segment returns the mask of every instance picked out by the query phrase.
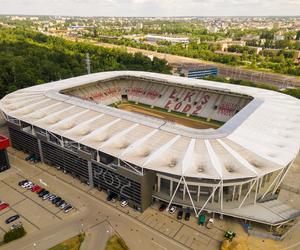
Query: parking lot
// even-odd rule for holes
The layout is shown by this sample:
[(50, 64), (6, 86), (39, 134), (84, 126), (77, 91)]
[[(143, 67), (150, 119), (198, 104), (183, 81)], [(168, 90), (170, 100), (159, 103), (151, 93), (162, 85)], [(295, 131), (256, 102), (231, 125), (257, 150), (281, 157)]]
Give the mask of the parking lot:
[[(67, 214), (62, 210), (54, 205), (48, 200), (41, 199), (37, 194), (29, 189), (23, 188), (18, 185), (18, 182), (25, 179), (30, 175), (30, 170), (26, 175), (28, 176), (23, 176), (19, 171), (17, 172), (13, 169), (9, 169), (2, 177), (0, 181), (0, 200), (9, 204), (9, 207), (1, 211), (0, 212), (0, 237), (2, 237), (4, 233), (10, 229), (11, 225), (15, 223), (15, 222), (6, 225), (5, 220), (11, 216), (19, 213), (20, 217), (16, 222), (21, 221), (28, 234), (47, 227), (52, 224), (54, 224), (68, 216), (72, 216), (77, 211), (74, 209)], [(42, 187), (47, 188), (51, 191), (60, 195), (60, 191), (55, 188), (55, 184), (49, 180), (49, 185), (47, 179), (42, 173), (36, 176), (35, 176), (30, 179)], [(41, 179), (45, 179), (45, 182)]]

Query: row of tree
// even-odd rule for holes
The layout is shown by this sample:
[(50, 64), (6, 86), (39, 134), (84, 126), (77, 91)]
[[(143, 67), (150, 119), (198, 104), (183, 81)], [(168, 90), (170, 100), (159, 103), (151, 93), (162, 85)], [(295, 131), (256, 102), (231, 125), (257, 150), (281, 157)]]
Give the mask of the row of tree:
[(139, 53), (133, 55), (119, 49), (109, 49), (85, 43), (71, 42), (57, 37), (47, 36), (37, 32), (19, 29), (7, 29), (1, 28), (0, 33), (0, 98), (6, 94), (15, 90), (33, 85), (86, 74), (85, 61), (86, 53), (89, 53), (91, 57), (92, 73), (96, 72), (116, 70), (136, 70), (149, 71), (163, 73), (170, 73), (170, 68), (165, 60), (155, 58), (151, 59)]
[(297, 51), (288, 50), (284, 49), (280, 50), (263, 50), (257, 55), (254, 48), (247, 46), (233, 46), (229, 48), (229, 52), (239, 52), (235, 54), (231, 53), (215, 53), (220, 50), (219, 44), (207, 43), (202, 43), (192, 42), (188, 45), (184, 44), (180, 44), (160, 43), (156, 45), (141, 42), (130, 39), (122, 38), (123, 39), (107, 38), (98, 38), (99, 41), (138, 48), (170, 54), (179, 55), (192, 58), (198, 58), (203, 60), (226, 64), (234, 66), (244, 66), (253, 69), (266, 69), (278, 73), (300, 76), (300, 65), (295, 56)]
[(244, 80), (229, 79), (224, 77), (218, 76), (207, 76), (209, 77), (205, 77), (205, 80), (215, 81), (227, 83), (232, 84), (247, 86), (264, 89), (271, 90), (283, 93), (297, 98), (300, 99), (300, 88), (294, 88), (281, 90), (277, 87), (272, 85), (261, 83), (255, 83), (250, 81)]

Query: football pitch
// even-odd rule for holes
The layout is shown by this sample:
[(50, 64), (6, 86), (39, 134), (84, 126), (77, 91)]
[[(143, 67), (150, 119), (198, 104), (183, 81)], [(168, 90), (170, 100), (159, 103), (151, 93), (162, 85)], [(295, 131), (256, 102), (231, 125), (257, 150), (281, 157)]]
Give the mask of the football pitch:
[(197, 129), (219, 128), (223, 123), (215, 121), (208, 121), (204, 118), (202, 118), (194, 116), (188, 116), (185, 114), (173, 111), (169, 112), (166, 110), (162, 108), (156, 107), (151, 107), (147, 105), (143, 104), (138, 104), (131, 102), (121, 102), (119, 103), (115, 103), (113, 106), (116, 108), (124, 110), (154, 117), (160, 119), (176, 123), (185, 126)]

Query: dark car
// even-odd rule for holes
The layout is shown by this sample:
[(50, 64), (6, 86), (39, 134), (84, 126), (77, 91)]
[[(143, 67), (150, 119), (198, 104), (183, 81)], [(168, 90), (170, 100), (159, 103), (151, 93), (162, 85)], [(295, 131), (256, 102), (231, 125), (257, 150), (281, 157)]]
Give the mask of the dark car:
[(64, 200), (60, 200), (54, 204), (56, 205), (54, 206), (58, 207), (62, 205), (65, 201)]
[(49, 194), (49, 191), (45, 190), (43, 192), (39, 193), (39, 197), (43, 197), (45, 195)]
[(25, 161), (29, 161), (33, 156), (33, 154), (30, 155), (25, 158)]
[(56, 198), (52, 200), (52, 204), (56, 204), (57, 202), (62, 200), (62, 198), (60, 197), (56, 197)]
[(7, 224), (8, 224), (20, 218), (20, 217), (17, 213), (17, 215), (12, 216), (6, 219), (5, 222)]
[(114, 193), (110, 193), (107, 197), (107, 201), (113, 201), (117, 196), (118, 195)]
[(190, 212), (190, 208), (188, 208), (190, 207), (186, 208), (185, 215), (184, 219), (187, 221), (189, 221), (191, 213)]
[(27, 180), (23, 180), (19, 182), (18, 185), (21, 186), (27, 182), (29, 181)]
[(166, 203), (162, 203), (159, 208), (159, 211), (164, 211), (167, 207)]
[(183, 211), (181, 208), (178, 212), (177, 217), (177, 219), (181, 220), (183, 215)]
[(38, 195), (43, 192), (46, 191), (43, 187), (41, 190), (37, 192)]

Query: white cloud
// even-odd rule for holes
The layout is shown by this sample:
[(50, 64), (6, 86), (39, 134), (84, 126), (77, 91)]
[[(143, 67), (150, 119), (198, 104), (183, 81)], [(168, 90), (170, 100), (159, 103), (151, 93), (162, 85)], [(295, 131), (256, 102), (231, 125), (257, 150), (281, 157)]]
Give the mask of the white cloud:
[(300, 0), (212, 0), (0, 0), (0, 14), (31, 14), (35, 15), (39, 14), (64, 15), (114, 16), (171, 16), (188, 15), (190, 16), (219, 15), (300, 15)]

